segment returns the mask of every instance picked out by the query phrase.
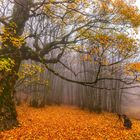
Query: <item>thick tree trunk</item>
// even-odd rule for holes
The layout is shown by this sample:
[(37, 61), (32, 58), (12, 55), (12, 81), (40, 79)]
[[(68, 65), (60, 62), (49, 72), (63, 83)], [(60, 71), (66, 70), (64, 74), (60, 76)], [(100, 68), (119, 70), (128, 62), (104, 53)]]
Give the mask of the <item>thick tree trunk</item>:
[(1, 85), (2, 89), (0, 93), (0, 130), (10, 129), (14, 127), (15, 125), (16, 127), (18, 123), (17, 119), (17, 115), (13, 99), (12, 95), (14, 91), (13, 85), (12, 81), (13, 83), (13, 75), (12, 78), (9, 74), (8, 76), (4, 77), (3, 81), (1, 81)]
[(3, 130), (10, 129), (18, 125), (17, 116), (16, 108), (14, 102), (14, 97), (13, 99), (15, 90), (14, 88), (17, 78), (18, 78), (17, 73), (19, 69), (21, 61), (20, 60), (14, 61), (16, 62), (14, 67), (13, 68), (10, 73), (6, 73), (6, 72), (1, 75), (0, 84), (0, 130)]

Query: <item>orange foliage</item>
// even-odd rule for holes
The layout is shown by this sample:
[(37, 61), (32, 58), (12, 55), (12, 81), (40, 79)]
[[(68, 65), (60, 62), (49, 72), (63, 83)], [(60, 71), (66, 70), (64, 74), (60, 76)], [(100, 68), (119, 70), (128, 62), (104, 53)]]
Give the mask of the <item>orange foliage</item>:
[(105, 0), (100, 2), (101, 7), (101, 11), (103, 12), (110, 13), (114, 13), (118, 14), (117, 19), (116, 17), (115, 22), (119, 22), (118, 23), (125, 19), (125, 21), (128, 21), (133, 27), (137, 27), (140, 26), (140, 15), (138, 7), (134, 6), (135, 2), (136, 1), (130, 0), (129, 1), (123, 0)]
[(24, 105), (17, 108), (18, 113), (19, 117), (18, 118), (20, 122), (21, 123), (19, 127), (12, 130), (6, 131), (0, 133), (0, 139), (3, 140), (106, 140), (104, 139), (113, 140), (139, 140), (140, 138), (140, 121), (132, 120), (133, 124), (133, 128), (132, 130), (128, 130), (124, 129), (122, 125), (118, 122), (116, 125), (117, 118), (118, 119), (116, 115), (109, 113), (95, 114), (97, 113), (90, 113), (86, 111), (81, 110), (75, 107), (57, 106), (48, 107), (40, 109), (36, 109), (34, 108), (28, 107)]
[(86, 61), (92, 61), (91, 55), (87, 54), (82, 56), (81, 55), (81, 60)]
[(127, 3), (123, 0), (115, 0), (114, 4), (114, 8), (115, 6), (119, 9), (118, 12), (120, 15), (121, 15), (127, 20), (135, 27), (138, 27), (140, 24), (140, 15), (139, 11), (137, 7), (132, 5), (129, 5), (129, 3)]
[(126, 66), (126, 72), (129, 72), (127, 73), (132, 72), (140, 72), (140, 62), (134, 62), (136, 63), (131, 63)]
[[(140, 62), (134, 62), (136, 63), (131, 63), (126, 65), (125, 69), (125, 73), (130, 76), (135, 76), (135, 73), (140, 73)], [(140, 79), (138, 75), (137, 80), (140, 80)]]

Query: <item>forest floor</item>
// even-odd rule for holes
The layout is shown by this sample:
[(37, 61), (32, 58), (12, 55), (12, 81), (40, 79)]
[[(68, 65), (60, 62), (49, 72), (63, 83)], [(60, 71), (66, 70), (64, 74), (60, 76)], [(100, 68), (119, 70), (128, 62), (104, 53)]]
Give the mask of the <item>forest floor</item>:
[(91, 113), (87, 111), (84, 111), (76, 107), (60, 106), (47, 106), (44, 108), (37, 109), (30, 107), (29, 108), (26, 104), (21, 106), (17, 107), (18, 117), (20, 124), (20, 126), (11, 130), (0, 132), (0, 140), (140, 140), (140, 121), (136, 120), (132, 120), (133, 124), (133, 128), (131, 130), (127, 130), (123, 128), (122, 124), (120, 122), (116, 123), (118, 119), (116, 115), (115, 114), (107, 113), (103, 113), (99, 114), (95, 113)]

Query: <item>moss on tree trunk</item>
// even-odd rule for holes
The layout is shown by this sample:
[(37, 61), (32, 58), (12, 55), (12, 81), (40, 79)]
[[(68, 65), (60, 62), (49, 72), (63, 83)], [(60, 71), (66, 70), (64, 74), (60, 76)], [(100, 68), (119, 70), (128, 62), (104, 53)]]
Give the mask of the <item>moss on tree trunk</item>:
[(0, 86), (1, 84), (0, 99), (0, 130), (10, 129), (13, 128), (13, 127), (18, 125), (17, 116), (15, 105), (13, 99), (14, 85), (13, 80), (13, 76), (9, 76), (9, 75), (5, 77), (3, 78), (5, 79), (1, 80)]

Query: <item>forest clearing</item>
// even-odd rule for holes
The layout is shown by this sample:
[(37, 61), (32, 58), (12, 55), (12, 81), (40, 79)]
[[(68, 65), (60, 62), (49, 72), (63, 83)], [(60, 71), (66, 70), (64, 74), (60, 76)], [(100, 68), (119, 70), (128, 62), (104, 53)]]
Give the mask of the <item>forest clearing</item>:
[(140, 0), (0, 0), (0, 140), (140, 140)]
[(103, 113), (99, 114), (80, 109), (76, 107), (64, 106), (47, 106), (44, 108), (34, 109), (36, 108), (29, 107), (26, 105), (22, 105), (17, 107), (18, 117), (19, 123), (20, 121), (20, 126), (17, 128), (12, 129), (14, 130), (5, 131), (0, 133), (0, 140), (139, 140), (140, 138), (140, 121), (136, 120), (132, 120), (133, 124), (133, 128), (129, 130), (125, 129), (120, 121), (117, 121), (118, 119), (117, 115), (110, 113)]

